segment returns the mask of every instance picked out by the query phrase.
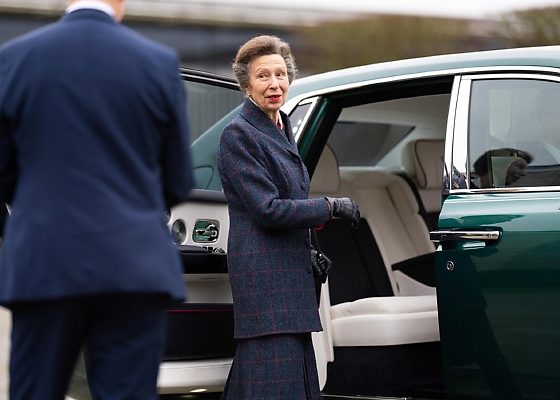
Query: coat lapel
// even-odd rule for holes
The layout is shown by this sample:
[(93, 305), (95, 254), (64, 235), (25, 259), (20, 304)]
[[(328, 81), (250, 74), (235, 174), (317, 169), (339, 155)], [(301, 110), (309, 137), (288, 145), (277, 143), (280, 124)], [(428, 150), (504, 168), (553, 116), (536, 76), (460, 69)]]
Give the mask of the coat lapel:
[(287, 149), (291, 153), (297, 155), (299, 158), (299, 153), (293, 135), (291, 134), (292, 130), (289, 118), (285, 113), (281, 111), (281, 117), (284, 124), (284, 130), (290, 133), (288, 137), (284, 131), (280, 130), (268, 116), (249, 99), (246, 99), (239, 115), (257, 130), (281, 143), (283, 147)]

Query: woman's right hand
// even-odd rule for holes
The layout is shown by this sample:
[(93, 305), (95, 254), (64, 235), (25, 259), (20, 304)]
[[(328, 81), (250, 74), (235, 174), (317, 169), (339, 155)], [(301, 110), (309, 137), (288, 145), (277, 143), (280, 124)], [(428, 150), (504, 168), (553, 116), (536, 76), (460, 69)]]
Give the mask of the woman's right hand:
[(332, 218), (340, 218), (348, 220), (353, 228), (357, 230), (360, 220), (360, 213), (358, 205), (354, 201), (347, 197), (337, 198), (325, 197), (329, 205), (330, 212)]

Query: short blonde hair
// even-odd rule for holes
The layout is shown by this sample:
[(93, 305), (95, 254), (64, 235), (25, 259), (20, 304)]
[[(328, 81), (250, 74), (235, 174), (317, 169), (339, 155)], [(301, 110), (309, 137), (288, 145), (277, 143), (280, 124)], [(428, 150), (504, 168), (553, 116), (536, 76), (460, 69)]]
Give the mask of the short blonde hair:
[(251, 39), (240, 47), (232, 65), (233, 71), (242, 91), (245, 92), (249, 84), (249, 63), (255, 58), (266, 55), (279, 55), (283, 58), (287, 68), (287, 74), (290, 85), (294, 79), (297, 72), (296, 63), (289, 44), (276, 36), (264, 35), (260, 35)]

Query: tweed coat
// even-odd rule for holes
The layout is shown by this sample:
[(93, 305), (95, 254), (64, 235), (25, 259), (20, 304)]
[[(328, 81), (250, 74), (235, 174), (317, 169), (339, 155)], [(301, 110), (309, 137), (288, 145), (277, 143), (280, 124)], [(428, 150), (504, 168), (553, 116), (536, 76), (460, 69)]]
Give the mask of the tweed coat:
[(309, 228), (325, 223), (329, 219), (328, 203), (322, 198), (308, 199), (310, 179), (292, 134), (290, 122), (286, 114), (281, 113), (287, 134), (276, 126), (270, 118), (251, 101), (247, 98), (238, 116), (224, 129), (221, 136), (218, 157), (218, 164), (224, 192), (228, 203), (230, 222), (228, 245), (228, 266), (234, 304), (234, 337), (245, 338), (271, 334), (308, 332), (321, 330), (315, 295), (310, 253)]
[(179, 59), (174, 51), (141, 36), (115, 21), (103, 11), (83, 9), (69, 13), (56, 22), (11, 41), (0, 48), (0, 204), (9, 203), (12, 210), (6, 224), (0, 261), (0, 304), (113, 293), (155, 293), (181, 300), (185, 295), (180, 257), (172, 242), (165, 216), (165, 208), (186, 200), (193, 183), (191, 168), (184, 87), (179, 76)]

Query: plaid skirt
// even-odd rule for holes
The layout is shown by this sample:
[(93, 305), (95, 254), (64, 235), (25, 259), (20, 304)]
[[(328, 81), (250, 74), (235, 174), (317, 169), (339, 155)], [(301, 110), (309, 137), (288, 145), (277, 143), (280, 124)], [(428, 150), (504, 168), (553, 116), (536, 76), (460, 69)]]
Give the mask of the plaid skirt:
[(302, 334), (286, 334), (265, 336), (238, 340), (234, 359), (221, 400), (320, 400), (320, 392), (314, 352), (310, 333)]

